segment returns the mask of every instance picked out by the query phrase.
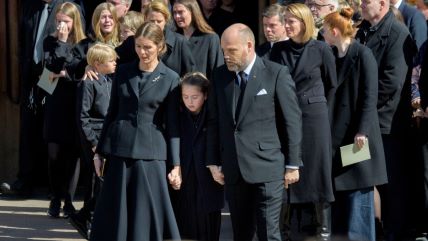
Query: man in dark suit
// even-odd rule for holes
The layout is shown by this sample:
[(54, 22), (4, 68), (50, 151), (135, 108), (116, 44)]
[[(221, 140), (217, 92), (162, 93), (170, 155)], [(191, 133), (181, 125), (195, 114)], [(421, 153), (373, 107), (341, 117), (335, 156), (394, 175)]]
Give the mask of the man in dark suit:
[(258, 56), (266, 59), (270, 59), (270, 52), (272, 47), (274, 43), (281, 41), (288, 40), (285, 30), (284, 13), (284, 9), (282, 5), (278, 4), (273, 4), (267, 7), (263, 13), (263, 27), (264, 35), (267, 41), (261, 45), (257, 46), (256, 52)]
[(44, 38), (56, 30), (55, 9), (67, 0), (33, 0), (23, 2), (20, 27), (20, 54), (19, 58), (20, 64), (20, 81), (21, 85), (20, 102), (20, 136), (19, 159), (19, 167), (16, 181), (11, 185), (4, 183), (0, 186), (2, 193), (29, 196), (36, 179), (43, 176), (36, 173), (44, 173), (47, 166), (46, 146), (42, 138), (43, 124), (43, 109), (41, 104), (43, 97), (42, 91), (36, 85), (43, 70), (43, 48), (39, 49), (35, 46), (41, 46)]
[(258, 240), (280, 240), (279, 221), (281, 205), (285, 187), (298, 181), (301, 163), (300, 144), (302, 135), (301, 114), (295, 92), (295, 86), (287, 68), (269, 61), (257, 57), (254, 50), (255, 44), (253, 32), (245, 25), (241, 24), (234, 24), (227, 28), (222, 35), (221, 44), (226, 64), (216, 69), (213, 74), (211, 91), (208, 100), (207, 129), (207, 165), (210, 169), (214, 179), (221, 184), (225, 183), (226, 198), (230, 209), (234, 236), (234, 240), (252, 240), (256, 229)]
[(427, 24), (424, 15), (419, 10), (414, 7), (410, 5), (404, 0), (391, 0), (390, 3), (400, 11), (403, 17), (405, 25), (407, 26), (412, 37), (416, 43), (418, 49), (420, 48), (427, 38)]
[(390, 8), (389, 0), (362, 0), (362, 15), (364, 19), (355, 38), (372, 50), (378, 65), (378, 94), (377, 109), (384, 148), (388, 179), (388, 184), (378, 187), (382, 200), (382, 215), (387, 233), (387, 240), (404, 240), (406, 216), (408, 212), (407, 194), (406, 189), (408, 176), (411, 174), (407, 172), (409, 165), (405, 165), (408, 154), (406, 148), (408, 144), (412, 114), (410, 88), (410, 75), (412, 67), (413, 57), (417, 50), (416, 46), (406, 26), (398, 22)]

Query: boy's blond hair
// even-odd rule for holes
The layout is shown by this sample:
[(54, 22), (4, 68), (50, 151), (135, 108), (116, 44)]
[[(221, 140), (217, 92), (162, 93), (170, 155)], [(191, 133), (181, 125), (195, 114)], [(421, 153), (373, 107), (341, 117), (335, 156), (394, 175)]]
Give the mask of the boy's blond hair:
[(90, 47), (87, 53), (87, 61), (90, 66), (95, 67), (95, 63), (97, 62), (101, 64), (103, 64), (109, 61), (117, 59), (117, 55), (114, 49), (108, 45), (102, 43), (98, 43)]
[(129, 11), (127, 14), (119, 19), (119, 23), (127, 28), (128, 28), (133, 32), (135, 33), (140, 26), (144, 23), (144, 16), (142, 13), (134, 11)]

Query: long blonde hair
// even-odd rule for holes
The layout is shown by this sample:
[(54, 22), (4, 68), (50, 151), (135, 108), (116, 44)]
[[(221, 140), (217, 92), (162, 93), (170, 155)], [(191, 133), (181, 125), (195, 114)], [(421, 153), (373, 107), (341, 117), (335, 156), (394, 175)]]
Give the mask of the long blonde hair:
[[(119, 45), (120, 43), (118, 25), (118, 20), (115, 8), (113, 4), (109, 3), (100, 3), (95, 9), (93, 13), (92, 20), (92, 27), (95, 34), (95, 37), (97, 41), (104, 43), (109, 44), (115, 47)], [(114, 28), (112, 32), (108, 34), (105, 34), (101, 32), (100, 21), (101, 13), (105, 10), (109, 11), (112, 14), (114, 23)]]
[(69, 17), (73, 20), (73, 25), (70, 34), (69, 42), (73, 44), (75, 44), (86, 37), (83, 30), (80, 13), (78, 9), (73, 3), (69, 2), (63, 2), (56, 10), (56, 15), (59, 13), (63, 14)]

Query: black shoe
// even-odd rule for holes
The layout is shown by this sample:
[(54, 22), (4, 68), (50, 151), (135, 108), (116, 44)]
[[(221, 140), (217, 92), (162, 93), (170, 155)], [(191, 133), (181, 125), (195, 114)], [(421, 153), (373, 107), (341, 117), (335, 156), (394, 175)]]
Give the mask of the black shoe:
[(0, 185), (0, 192), (4, 195), (12, 197), (21, 198), (27, 198), (31, 196), (32, 191), (30, 187), (21, 181), (19, 180), (17, 180), (11, 185), (5, 182)]
[(64, 218), (68, 218), (71, 215), (76, 213), (76, 210), (71, 202), (65, 202), (64, 206), (63, 207), (63, 216)]
[(69, 220), (72, 225), (79, 233), (83, 238), (88, 239), (89, 239), (88, 230), (88, 226), (89, 220), (79, 213), (74, 213), (69, 216)]
[(60, 213), (61, 203), (62, 202), (58, 199), (52, 199), (50, 203), (49, 208), (47, 212), (47, 215), (54, 218), (58, 218)]

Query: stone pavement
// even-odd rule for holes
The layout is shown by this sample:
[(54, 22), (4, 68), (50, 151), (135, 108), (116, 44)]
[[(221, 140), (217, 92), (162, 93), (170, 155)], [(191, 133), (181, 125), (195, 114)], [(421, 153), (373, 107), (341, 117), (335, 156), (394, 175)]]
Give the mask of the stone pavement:
[[(56, 219), (48, 217), (46, 213), (49, 202), (47, 199), (40, 198), (24, 200), (13, 200), (0, 198), (0, 240), (3, 241), (47, 240), (52, 241), (84, 241), (77, 231), (69, 224), (67, 219), (61, 218)], [(82, 206), (82, 202), (76, 202), (74, 207), (79, 208)]]
[[(18, 241), (35, 240), (58, 241), (85, 241), (68, 221), (68, 219), (60, 218), (51, 218), (46, 215), (46, 212), (49, 205), (49, 200), (45, 197), (38, 195), (34, 198), (23, 200), (8, 199), (0, 195), (0, 241)], [(228, 241), (232, 240), (232, 232), (230, 222), (230, 217), (228, 213), (224, 213), (221, 235), (221, 241)], [(74, 203), (75, 209), (80, 209), (83, 204), (80, 200)]]

